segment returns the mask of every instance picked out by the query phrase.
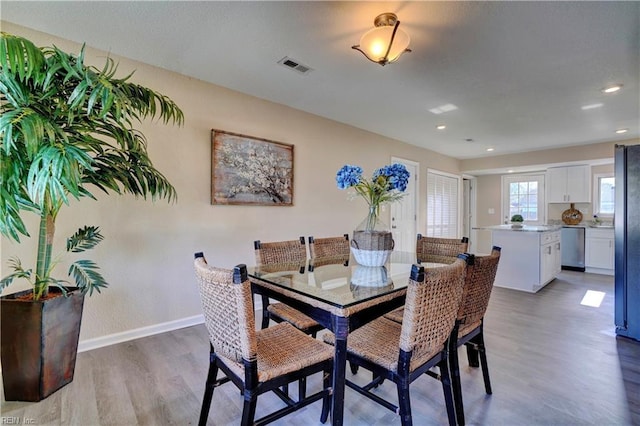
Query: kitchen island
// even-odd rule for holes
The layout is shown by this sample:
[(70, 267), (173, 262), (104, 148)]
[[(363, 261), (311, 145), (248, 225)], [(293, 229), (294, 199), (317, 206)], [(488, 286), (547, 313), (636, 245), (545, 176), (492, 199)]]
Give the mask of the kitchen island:
[(513, 229), (510, 224), (476, 228), (492, 231), (492, 245), (502, 247), (501, 256), (494, 285), (498, 287), (504, 287), (532, 293), (537, 292), (554, 279), (561, 270), (560, 227), (555, 225), (533, 226), (526, 225), (518, 229)]

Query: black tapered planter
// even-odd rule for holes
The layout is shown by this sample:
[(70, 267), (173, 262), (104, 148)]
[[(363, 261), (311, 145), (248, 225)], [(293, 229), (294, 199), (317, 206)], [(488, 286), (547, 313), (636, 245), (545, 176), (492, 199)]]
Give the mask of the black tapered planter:
[[(31, 289), (1, 297), (0, 302), (1, 337), (0, 342), (4, 396), (6, 401), (29, 401), (36, 402), (45, 398), (73, 380), (82, 315), (84, 296), (77, 288), (69, 288), (68, 297), (61, 296), (42, 301), (20, 301), (15, 298), (31, 293)], [(55, 294), (62, 293), (58, 288), (50, 288), (49, 292)]]

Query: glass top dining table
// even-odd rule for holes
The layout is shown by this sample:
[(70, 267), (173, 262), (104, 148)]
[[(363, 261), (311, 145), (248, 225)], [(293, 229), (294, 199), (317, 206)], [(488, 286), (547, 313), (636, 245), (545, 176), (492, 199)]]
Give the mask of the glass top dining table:
[[(335, 335), (332, 418), (332, 425), (343, 425), (346, 360), (346, 345), (349, 332), (378, 317), (404, 304), (406, 290), (411, 272), (412, 265), (416, 263), (416, 254), (411, 252), (398, 252), (394, 251), (385, 265), (381, 267), (370, 267), (358, 265), (353, 257), (338, 257), (314, 259), (299, 263), (276, 264), (248, 267), (248, 273), (254, 293), (283, 302), (311, 317)], [(422, 263), (425, 269), (444, 265), (437, 263)]]

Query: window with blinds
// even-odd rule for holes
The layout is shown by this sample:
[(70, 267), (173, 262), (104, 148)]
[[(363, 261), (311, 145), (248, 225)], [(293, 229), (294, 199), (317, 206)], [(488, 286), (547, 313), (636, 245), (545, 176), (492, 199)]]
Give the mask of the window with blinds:
[(460, 177), (440, 172), (429, 170), (427, 176), (427, 236), (450, 238), (457, 238), (459, 226), (459, 199)]

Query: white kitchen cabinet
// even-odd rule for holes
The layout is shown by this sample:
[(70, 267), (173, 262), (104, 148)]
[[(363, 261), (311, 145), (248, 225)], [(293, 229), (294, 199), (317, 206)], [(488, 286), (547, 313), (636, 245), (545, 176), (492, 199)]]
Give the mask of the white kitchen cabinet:
[(547, 169), (546, 178), (547, 198), (547, 202), (552, 203), (582, 203), (591, 202), (591, 169), (589, 165), (582, 165), (578, 166), (562, 167), (551, 168)]
[(492, 242), (494, 246), (498, 246), (502, 248), (500, 261), (494, 285), (498, 287), (504, 287), (533, 293), (538, 291), (555, 278), (561, 269), (560, 243), (560, 231), (553, 227), (548, 231), (527, 231), (527, 229), (536, 229), (540, 227), (524, 227), (522, 231), (511, 230), (506, 226), (492, 228)]
[(587, 228), (586, 232), (585, 247), (585, 272), (614, 275), (615, 248), (614, 237), (614, 229)]
[(546, 284), (555, 278), (561, 270), (560, 235), (557, 233), (546, 233), (541, 236), (540, 258), (541, 260), (540, 267), (541, 273), (540, 271), (541, 282)]

